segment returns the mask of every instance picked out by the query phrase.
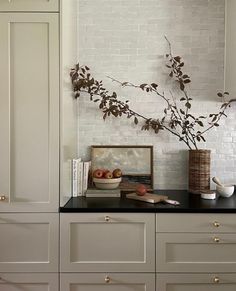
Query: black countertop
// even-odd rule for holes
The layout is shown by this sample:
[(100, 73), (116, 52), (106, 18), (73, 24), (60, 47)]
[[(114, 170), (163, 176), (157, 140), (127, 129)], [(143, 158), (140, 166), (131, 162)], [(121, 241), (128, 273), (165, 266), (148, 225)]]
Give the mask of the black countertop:
[(68, 201), (64, 207), (60, 207), (60, 212), (66, 213), (70, 213), (99, 212), (130, 212), (159, 213), (236, 213), (236, 193), (229, 198), (218, 197), (214, 200), (209, 200), (201, 199), (200, 195), (191, 194), (184, 190), (158, 190), (154, 192), (157, 194), (167, 195), (169, 199), (176, 200), (180, 202), (180, 206), (174, 206), (169, 204), (161, 203), (154, 204), (150, 203), (127, 199), (125, 197), (119, 198), (94, 198), (78, 197), (72, 198)]

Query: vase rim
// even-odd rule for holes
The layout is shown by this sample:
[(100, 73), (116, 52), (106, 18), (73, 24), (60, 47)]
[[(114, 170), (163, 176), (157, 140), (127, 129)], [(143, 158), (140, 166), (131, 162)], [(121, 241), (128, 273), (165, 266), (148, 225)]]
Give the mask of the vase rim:
[(198, 152), (211, 152), (211, 150), (207, 149), (189, 149), (189, 151)]

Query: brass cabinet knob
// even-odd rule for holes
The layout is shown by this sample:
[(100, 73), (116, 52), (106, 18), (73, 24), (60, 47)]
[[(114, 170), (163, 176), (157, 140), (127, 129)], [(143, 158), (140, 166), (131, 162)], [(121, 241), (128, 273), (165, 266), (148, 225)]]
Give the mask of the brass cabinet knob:
[(0, 195), (0, 201), (5, 201), (6, 200), (6, 196), (4, 195)]
[(105, 277), (105, 282), (108, 283), (110, 282), (110, 277), (108, 276)]
[(105, 221), (108, 221), (106, 222), (110, 221), (110, 217), (109, 216), (105, 216)]
[(217, 237), (214, 237), (214, 242), (219, 243), (220, 241), (221, 240)]
[(216, 277), (213, 279), (214, 283), (219, 283), (220, 281), (219, 277)]
[(216, 221), (215, 220), (213, 224), (215, 228), (216, 227), (219, 227), (220, 225), (220, 223)]

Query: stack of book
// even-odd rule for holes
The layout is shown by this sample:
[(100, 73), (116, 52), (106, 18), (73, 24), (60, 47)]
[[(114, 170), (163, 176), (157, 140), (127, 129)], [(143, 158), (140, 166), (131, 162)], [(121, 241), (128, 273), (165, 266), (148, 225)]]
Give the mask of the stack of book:
[(88, 188), (90, 174), (91, 168), (91, 161), (83, 162), (80, 157), (79, 159), (72, 159), (72, 197), (85, 196), (85, 194)]

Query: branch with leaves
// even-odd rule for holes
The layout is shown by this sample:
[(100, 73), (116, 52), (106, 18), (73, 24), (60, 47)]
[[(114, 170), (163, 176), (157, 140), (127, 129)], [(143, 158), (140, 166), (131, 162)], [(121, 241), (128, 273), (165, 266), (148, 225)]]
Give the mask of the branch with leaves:
[(166, 130), (177, 137), (180, 141), (184, 142), (189, 149), (198, 149), (198, 143), (202, 141), (205, 142), (205, 134), (214, 127), (218, 127), (222, 116), (227, 117), (226, 110), (236, 99), (226, 100), (226, 96), (230, 95), (228, 92), (218, 93), (218, 97), (222, 99), (222, 104), (218, 112), (207, 115), (194, 116), (191, 112), (192, 105), (191, 104), (192, 99), (189, 95), (186, 85), (192, 82), (189, 75), (183, 72), (184, 62), (180, 56), (173, 56), (170, 42), (166, 37), (169, 47), (169, 53), (166, 54), (166, 66), (169, 70), (169, 76), (177, 85), (182, 95), (177, 102), (172, 92), (170, 92), (170, 98), (166, 97), (159, 89), (159, 87), (156, 83), (136, 85), (130, 82), (122, 82), (113, 78), (109, 77), (112, 81), (123, 87), (130, 87), (144, 91), (148, 94), (155, 94), (165, 101), (166, 105), (164, 109), (161, 117), (156, 119), (147, 117), (142, 114), (131, 109), (129, 105), (129, 100), (123, 101), (119, 100), (116, 92), (111, 93), (104, 87), (103, 82), (97, 80), (91, 76), (90, 69), (86, 66), (81, 66), (78, 64), (71, 70), (70, 75), (76, 99), (80, 97), (81, 93), (85, 93), (90, 96), (90, 100), (98, 104), (99, 109), (103, 112), (103, 120), (110, 116), (119, 117), (125, 116), (133, 120), (136, 125), (142, 121), (141, 130), (152, 130), (157, 134), (162, 130)]

